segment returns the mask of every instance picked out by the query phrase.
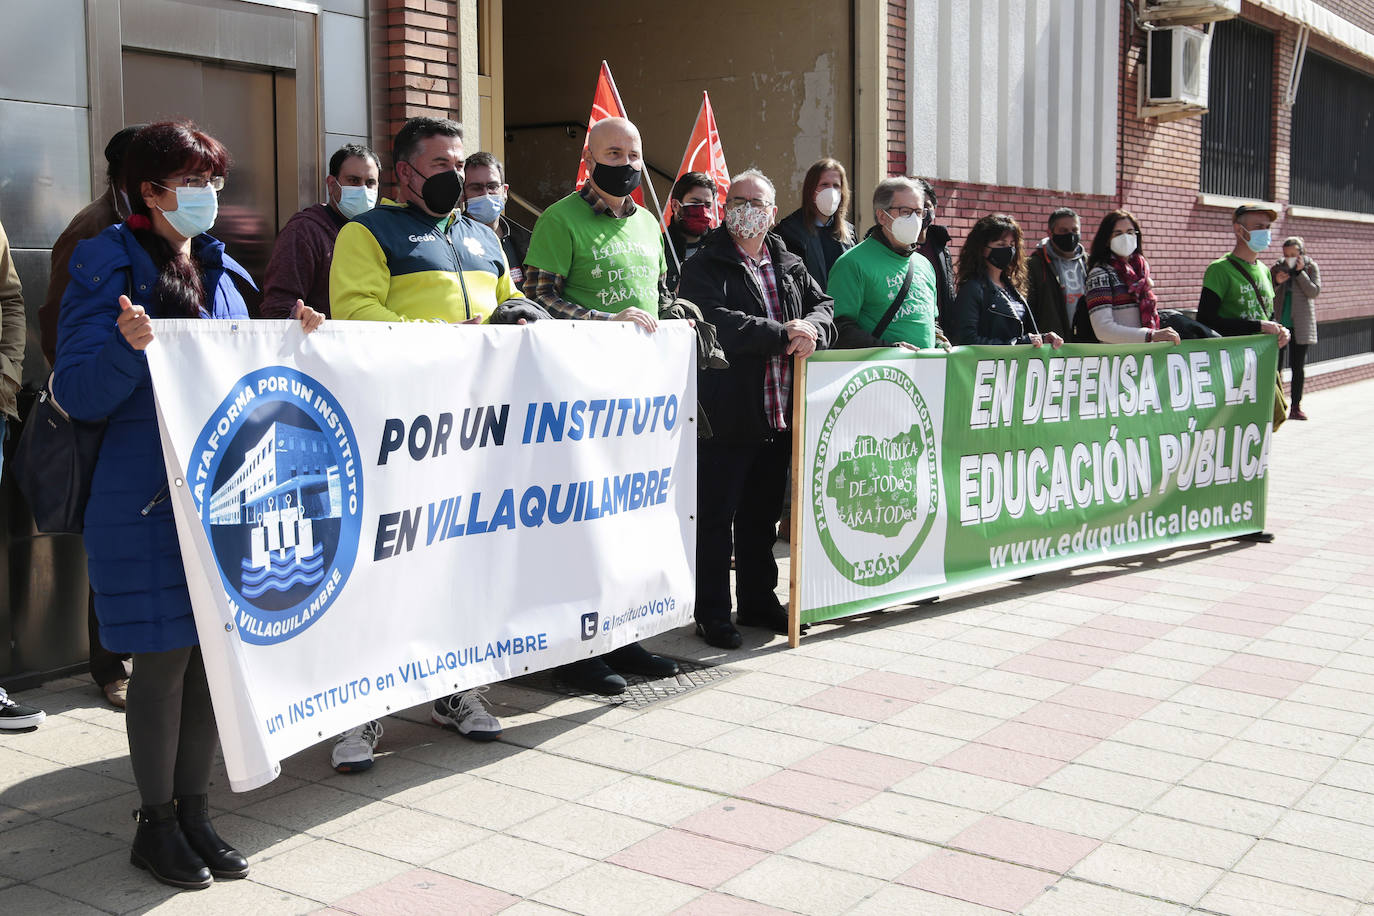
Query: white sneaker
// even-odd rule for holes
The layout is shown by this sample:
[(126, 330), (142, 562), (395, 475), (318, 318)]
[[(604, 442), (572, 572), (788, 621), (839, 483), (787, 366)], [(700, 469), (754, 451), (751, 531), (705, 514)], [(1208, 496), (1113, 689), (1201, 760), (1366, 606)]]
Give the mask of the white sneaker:
[(383, 725), (378, 721), (374, 720), (340, 734), (332, 750), (331, 761), (333, 768), (340, 773), (352, 773), (361, 772), (371, 768), (374, 762), (374, 749), (383, 733)]
[(488, 711), (482, 696), (488, 689), (484, 686), (435, 701), (432, 711), (432, 719), (437, 724), (454, 727), (461, 735), (476, 741), (494, 741), (502, 736), (502, 727), (498, 719)]
[(18, 703), (10, 698), (4, 689), (0, 687), (0, 729), (11, 730), (25, 729), (37, 726), (43, 722), (46, 716), (45, 712), (37, 708)]

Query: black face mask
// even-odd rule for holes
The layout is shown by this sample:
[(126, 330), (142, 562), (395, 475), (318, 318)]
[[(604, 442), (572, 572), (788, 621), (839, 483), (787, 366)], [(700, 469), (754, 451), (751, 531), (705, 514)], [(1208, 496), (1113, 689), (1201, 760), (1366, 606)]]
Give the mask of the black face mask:
[(463, 181), (463, 173), (456, 170), (446, 170), (434, 174), (425, 179), (421, 188), (421, 194), (425, 207), (434, 214), (449, 214), (455, 209), (461, 196)]
[(1055, 247), (1066, 254), (1071, 254), (1078, 248), (1081, 238), (1079, 233), (1075, 232), (1052, 235), (1051, 240)]
[(999, 269), (1004, 269), (1011, 264), (1014, 256), (1015, 250), (1013, 246), (1002, 246), (991, 248), (987, 256), (987, 261), (993, 266)]
[(611, 197), (626, 197), (641, 185), (642, 172), (629, 164), (614, 166), (596, 163), (591, 174), (592, 179), (598, 188)]

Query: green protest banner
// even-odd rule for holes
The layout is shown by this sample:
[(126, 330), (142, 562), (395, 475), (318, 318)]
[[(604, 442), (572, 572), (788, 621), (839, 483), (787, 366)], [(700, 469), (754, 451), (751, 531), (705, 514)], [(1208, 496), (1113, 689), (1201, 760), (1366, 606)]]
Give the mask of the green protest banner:
[(796, 399), (799, 454), (794, 463), (793, 626), (889, 607), (990, 582), (1258, 531), (1263, 527), (1277, 353), (1272, 335), (1144, 346), (960, 347), (947, 354), (890, 349), (822, 352), (805, 359)]

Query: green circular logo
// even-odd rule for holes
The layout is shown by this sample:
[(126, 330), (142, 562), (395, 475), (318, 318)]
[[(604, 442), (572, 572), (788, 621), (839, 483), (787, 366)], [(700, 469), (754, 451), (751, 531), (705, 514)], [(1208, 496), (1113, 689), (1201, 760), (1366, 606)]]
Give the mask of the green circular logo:
[(930, 412), (910, 375), (893, 365), (877, 365), (861, 369), (848, 378), (822, 424), (810, 488), (814, 522), (823, 550), (841, 575), (860, 586), (880, 586), (898, 577), (911, 563), (933, 527), (939, 500), (938, 454)]

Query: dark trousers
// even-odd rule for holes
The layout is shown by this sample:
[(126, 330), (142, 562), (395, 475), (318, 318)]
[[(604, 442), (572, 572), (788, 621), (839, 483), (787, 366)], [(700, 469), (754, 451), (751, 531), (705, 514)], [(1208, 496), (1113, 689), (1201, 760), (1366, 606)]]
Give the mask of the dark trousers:
[(698, 442), (697, 601), (695, 615), (698, 622), (729, 622), (731, 606), (729, 579), (732, 548), (735, 559), (737, 608), (757, 613), (781, 607), (774, 593), (778, 579), (778, 568), (773, 553), (777, 523), (787, 485), (787, 474), (791, 459), (791, 436), (786, 434), (766, 443), (727, 443), (708, 438)]
[(128, 691), (125, 721), (133, 773), (144, 806), (153, 806), (170, 802), (173, 798), (206, 794), (217, 743), (217, 730), (200, 646), (194, 646), (160, 652), (136, 653)]
[(1290, 340), (1287, 347), (1279, 351), (1280, 369), (1282, 369), (1284, 360), (1287, 359), (1291, 367), (1291, 395), (1290, 399), (1292, 406), (1297, 407), (1301, 402), (1305, 377), (1305, 361), (1308, 345), (1294, 343)]
[(94, 606), (94, 593), (90, 590), (88, 601), (88, 629), (90, 656), (90, 672), (94, 681), (103, 689), (107, 685), (117, 680), (128, 677), (124, 662), (131, 656), (114, 653), (104, 647), (100, 640), (99, 625)]

